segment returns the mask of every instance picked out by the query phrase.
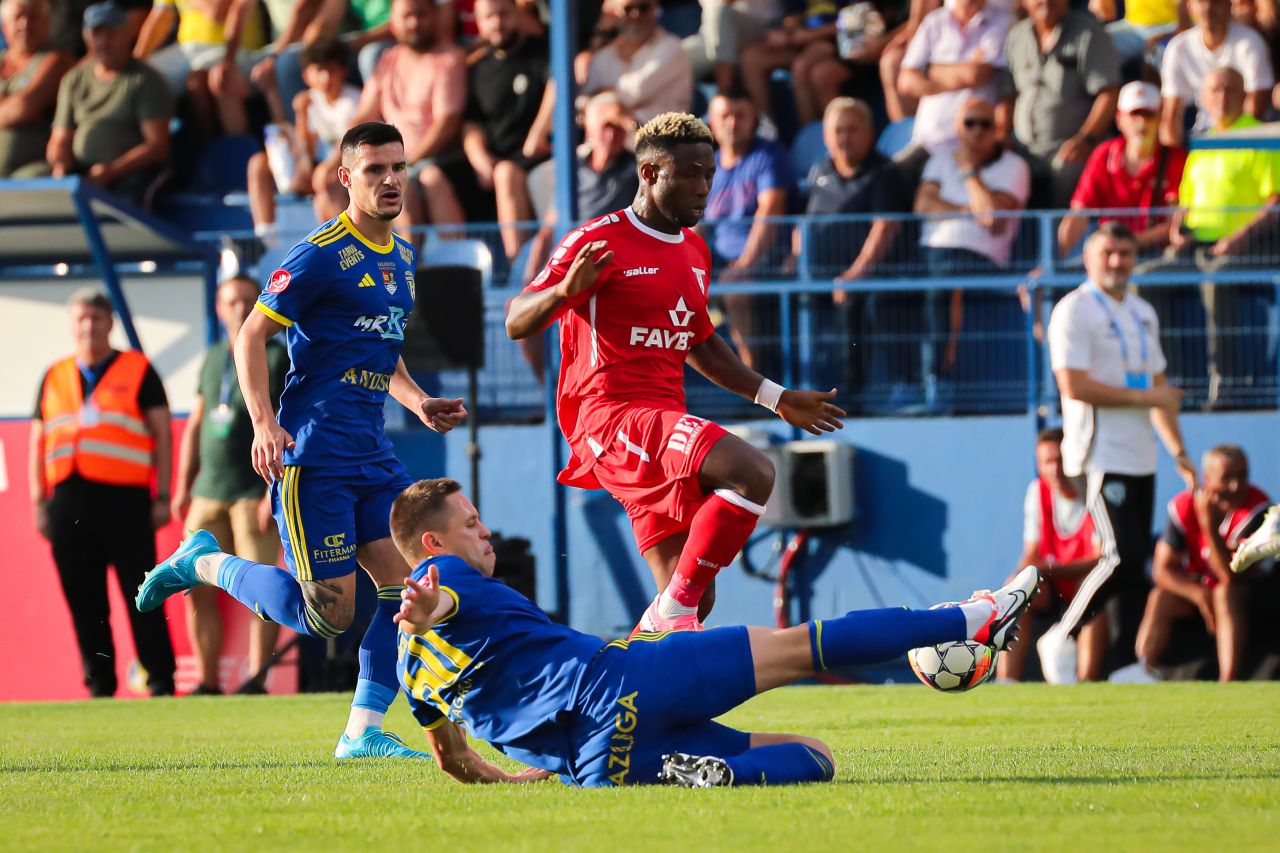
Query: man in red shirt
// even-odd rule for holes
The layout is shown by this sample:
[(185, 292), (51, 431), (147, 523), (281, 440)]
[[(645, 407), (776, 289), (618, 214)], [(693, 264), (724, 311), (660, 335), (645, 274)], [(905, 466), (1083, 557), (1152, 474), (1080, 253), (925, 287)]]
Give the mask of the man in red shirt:
[(775, 470), (765, 454), (713, 423), (687, 413), (683, 381), (685, 361), (717, 385), (765, 406), (791, 424), (815, 435), (841, 428), (845, 412), (832, 404), (836, 391), (787, 390), (747, 367), (715, 331), (706, 309), (712, 260), (706, 244), (692, 229), (703, 215), (715, 170), (714, 139), (702, 121), (681, 112), (657, 115), (638, 131), (635, 144), (641, 188), (632, 206), (596, 219), (566, 235), (541, 273), (510, 304), (506, 324), (509, 337), (518, 340), (537, 334), (559, 319), (562, 357), (557, 400), (558, 420), (573, 454), (557, 481), (582, 488), (605, 488), (622, 504), (631, 520), (638, 546), (661, 591), (642, 617), (637, 631), (698, 630), (714, 598), (707, 592), (717, 572), (744, 547), (772, 490)]
[[(1178, 191), (1187, 154), (1184, 149), (1161, 146), (1157, 138), (1161, 104), (1159, 90), (1150, 83), (1134, 81), (1121, 88), (1117, 104), (1116, 123), (1122, 135), (1098, 146), (1090, 156), (1071, 200), (1071, 209), (1142, 209), (1177, 207)], [(1168, 216), (1139, 215), (1101, 216), (1099, 222), (1117, 219), (1137, 235), (1140, 250), (1160, 250), (1170, 242), (1170, 221)], [(1076, 245), (1086, 229), (1087, 217), (1067, 216), (1061, 221), (1058, 232), (1060, 254), (1065, 255)]]
[(1257, 569), (1237, 576), (1230, 568), (1232, 553), (1261, 523), (1270, 501), (1266, 494), (1249, 482), (1248, 460), (1243, 450), (1236, 445), (1222, 444), (1207, 452), (1203, 460), (1203, 485), (1196, 491), (1184, 491), (1173, 498), (1168, 505), (1169, 523), (1155, 550), (1152, 575), (1157, 586), (1151, 591), (1137, 641), (1137, 655), (1151, 673), (1167, 646), (1174, 621), (1199, 615), (1218, 646), (1219, 681), (1235, 680), (1243, 651), (1246, 627), (1244, 613), (1249, 584)]
[[(1082, 580), (1095, 566), (1100, 552), (1092, 518), (1074, 481), (1066, 476), (1063, 469), (1061, 447), (1064, 432), (1060, 429), (1045, 429), (1038, 435), (1035, 450), (1038, 477), (1029, 484), (1024, 503), (1024, 550), (1013, 577), (1028, 566), (1036, 566), (1045, 583), (1031, 604), (1019, 630), (1021, 641), (1005, 650), (997, 662), (997, 678), (1019, 682), (1027, 653), (1035, 639), (1032, 629), (1032, 614), (1064, 609), (1071, 602)], [(1079, 681), (1098, 681), (1108, 641), (1106, 613), (1100, 612), (1084, 626), (1078, 638), (1077, 677)]]

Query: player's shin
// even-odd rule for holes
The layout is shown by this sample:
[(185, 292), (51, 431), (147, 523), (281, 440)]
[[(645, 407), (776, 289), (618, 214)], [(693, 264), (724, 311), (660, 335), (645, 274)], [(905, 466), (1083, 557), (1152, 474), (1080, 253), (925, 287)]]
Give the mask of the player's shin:
[[(842, 617), (825, 620), (815, 620), (808, 623), (814, 672), (821, 672), (835, 666), (859, 665), (877, 663), (897, 658), (913, 648), (966, 639), (970, 636), (969, 622), (979, 617), (979, 612), (967, 613), (963, 605), (929, 610), (911, 610), (904, 608), (890, 608), (850, 612)], [(981, 617), (989, 620), (992, 607), (984, 602)]]
[(196, 570), (202, 581), (218, 586), (259, 616), (286, 627), (300, 634), (329, 638), (337, 636), (341, 631), (328, 623), (308, 605), (296, 580), (289, 574), (276, 566), (257, 563), (232, 555), (219, 554), (200, 558), (196, 564)]
[(732, 772), (732, 785), (775, 785), (830, 781), (834, 775), (834, 767), (828, 758), (815, 748), (803, 743), (779, 743), (752, 748), (738, 755), (723, 760)]
[(675, 571), (659, 602), (659, 613), (667, 618), (695, 611), (704, 592), (721, 568), (729, 564), (745, 546), (764, 510), (761, 506), (727, 490), (717, 490), (696, 513)]
[(399, 682), (396, 669), (397, 651), (397, 629), (392, 617), (399, 611), (403, 585), (391, 585), (378, 587), (378, 605), (359, 647), (359, 674), (351, 711), (345, 733), (350, 738), (357, 738), (372, 726), (380, 726), (386, 712), (395, 699), (399, 689)]

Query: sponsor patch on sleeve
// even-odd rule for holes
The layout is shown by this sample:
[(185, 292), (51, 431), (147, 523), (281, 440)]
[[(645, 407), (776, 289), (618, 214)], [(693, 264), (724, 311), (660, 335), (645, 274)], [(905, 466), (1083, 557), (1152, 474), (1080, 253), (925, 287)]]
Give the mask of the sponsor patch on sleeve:
[(268, 293), (277, 294), (286, 290), (291, 281), (291, 273), (283, 268), (275, 270), (271, 275), (266, 288)]

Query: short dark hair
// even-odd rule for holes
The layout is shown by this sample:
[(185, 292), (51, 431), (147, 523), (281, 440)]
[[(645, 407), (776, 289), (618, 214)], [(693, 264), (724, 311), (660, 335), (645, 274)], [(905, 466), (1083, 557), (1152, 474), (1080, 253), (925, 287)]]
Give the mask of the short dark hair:
[(1050, 443), (1061, 444), (1064, 439), (1064, 432), (1061, 427), (1041, 429), (1037, 435), (1037, 444), (1042, 443)]
[(704, 122), (690, 114), (678, 112), (667, 112), (654, 117), (639, 128), (636, 135), (635, 154), (637, 161), (643, 162), (658, 155), (672, 156), (681, 145), (704, 143), (714, 147), (715, 139)]
[(448, 478), (437, 478), (417, 481), (402, 492), (393, 502), (390, 514), (390, 530), (393, 541), (397, 548), (406, 559), (415, 565), (427, 556), (420, 541), (423, 533), (436, 528), (442, 523), (446, 500), (452, 495), (461, 491), (462, 487), (458, 481)]
[(340, 145), (342, 160), (346, 161), (349, 155), (354, 155), (361, 146), (369, 146), (374, 147), (394, 143), (399, 143), (403, 146), (403, 137), (399, 130), (393, 125), (376, 121), (366, 121), (358, 124), (349, 129), (344, 135)]
[(341, 40), (333, 39), (319, 39), (304, 45), (300, 55), (302, 67), (313, 65), (337, 64), (345, 68), (349, 59), (349, 51), (346, 45)]
[(1137, 238), (1133, 231), (1128, 227), (1116, 220), (1110, 220), (1098, 226), (1094, 234), (1121, 240), (1137, 244)]
[(740, 101), (747, 101), (755, 105), (745, 88), (736, 81), (730, 85), (719, 89), (714, 94), (712, 99), (717, 98), (722, 98), (731, 102)]

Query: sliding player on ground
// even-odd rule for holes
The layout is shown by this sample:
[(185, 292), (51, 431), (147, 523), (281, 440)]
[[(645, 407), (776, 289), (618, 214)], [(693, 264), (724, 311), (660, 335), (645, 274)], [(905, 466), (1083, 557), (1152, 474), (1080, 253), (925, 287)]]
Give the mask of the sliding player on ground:
[(715, 332), (706, 310), (712, 261), (706, 243), (692, 229), (702, 218), (715, 170), (713, 137), (702, 121), (684, 113), (665, 113), (640, 128), (635, 143), (641, 187), (632, 206), (600, 218), (566, 235), (542, 272), (511, 303), (507, 319), (508, 336), (519, 340), (542, 332), (554, 321), (561, 320), (561, 360), (557, 405), (559, 423), (573, 454), (558, 480), (585, 489), (605, 488), (623, 505), (631, 521), (639, 550), (654, 575), (659, 593), (641, 619), (636, 631), (698, 630), (713, 601), (713, 577), (744, 548), (773, 489), (774, 469), (765, 454), (716, 424), (687, 413), (683, 379), (686, 362), (720, 387), (763, 405), (791, 424), (815, 435), (841, 428), (844, 411), (832, 404), (836, 391), (787, 390), (743, 364), (732, 348)]
[[(553, 622), (529, 600), (491, 577), (496, 562), (489, 532), (455, 480), (420, 480), (396, 499), (391, 515), (392, 536), (408, 562), (416, 564), (400, 609), (399, 670), (414, 716), (422, 724), (441, 769), (462, 782), (523, 782), (557, 773), (564, 783), (590, 787), (664, 783), (700, 787), (828, 781), (835, 775), (831, 751), (819, 740), (801, 735), (742, 732), (712, 721), (756, 694), (815, 675), (831, 667), (864, 664), (898, 658), (914, 647), (968, 639), (1002, 649), (1013, 639), (1014, 625), (1034, 595), (1039, 577), (1034, 566), (1021, 571), (1007, 587), (948, 607), (926, 610), (895, 608), (859, 611), (782, 630), (737, 626), (690, 632), (648, 634), (609, 643)], [(509, 757), (537, 769), (512, 775), (488, 763), (467, 745), (467, 734), (485, 740)]]
[[(391, 125), (368, 121), (351, 128), (342, 140), (339, 178), (350, 194), (350, 207), (293, 248), (271, 278), (236, 340), (235, 354), (240, 385), (254, 427), (253, 460), (255, 470), (267, 480), (291, 578), (276, 567), (220, 553), (216, 539), (203, 530), (188, 538), (173, 557), (148, 574), (136, 597), (139, 611), (155, 610), (169, 596), (201, 584), (221, 587), (260, 616), (307, 635), (331, 638), (343, 632), (354, 619), (357, 567), (363, 567), (378, 587), (378, 607), (360, 645), (358, 681), (348, 724), (335, 749), (336, 757), (424, 757), (381, 729), (382, 718), (397, 694), (394, 616), (398, 609), (406, 565), (390, 539), (388, 521), (392, 501), (412, 481), (384, 433), (383, 406), (388, 392), (436, 432), (448, 432), (467, 415), (460, 399), (432, 399), (412, 380), (400, 356), (405, 326), (414, 304), (415, 250), (410, 242), (392, 233), (391, 223), (401, 212), (406, 165), (402, 135)], [(285, 329), (291, 364), (276, 421), (268, 390), (266, 341)]]

